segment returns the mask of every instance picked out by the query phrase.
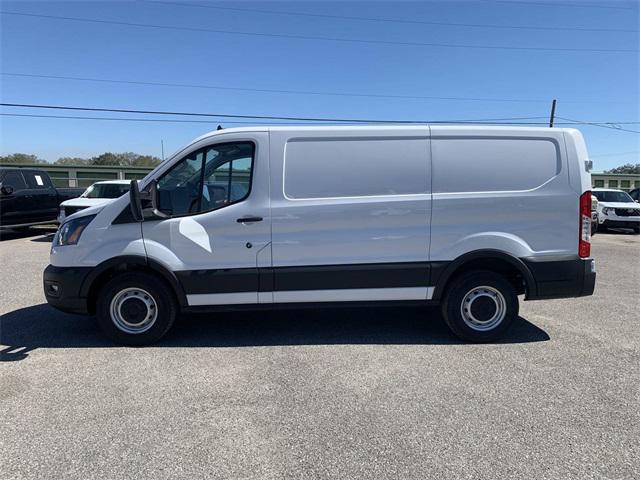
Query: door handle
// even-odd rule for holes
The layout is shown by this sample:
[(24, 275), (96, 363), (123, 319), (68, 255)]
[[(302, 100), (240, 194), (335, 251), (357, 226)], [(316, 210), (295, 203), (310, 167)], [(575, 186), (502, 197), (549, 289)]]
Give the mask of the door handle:
[(250, 216), (246, 217), (238, 218), (236, 221), (239, 223), (245, 223), (258, 222), (263, 220), (263, 218), (258, 216)]

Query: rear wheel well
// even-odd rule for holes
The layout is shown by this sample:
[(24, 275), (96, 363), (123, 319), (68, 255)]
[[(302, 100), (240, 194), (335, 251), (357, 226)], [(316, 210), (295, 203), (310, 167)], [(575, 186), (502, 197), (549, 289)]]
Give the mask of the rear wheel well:
[(446, 278), (445, 282), (441, 287), (437, 288), (439, 298), (442, 298), (447, 290), (454, 280), (463, 275), (472, 271), (489, 271), (500, 275), (506, 279), (514, 288), (517, 295), (523, 294), (527, 293), (527, 279), (520, 269), (512, 263), (504, 259), (493, 257), (482, 257), (468, 260), (460, 265)]
[(152, 268), (144, 264), (123, 262), (112, 266), (99, 274), (93, 281), (89, 289), (87, 300), (88, 309), (91, 314), (95, 314), (98, 296), (102, 287), (109, 281), (116, 276), (124, 273), (133, 272), (138, 272), (147, 274), (152, 276), (164, 283), (173, 294), (173, 300), (179, 305), (178, 299), (175, 291), (172, 285), (162, 275)]

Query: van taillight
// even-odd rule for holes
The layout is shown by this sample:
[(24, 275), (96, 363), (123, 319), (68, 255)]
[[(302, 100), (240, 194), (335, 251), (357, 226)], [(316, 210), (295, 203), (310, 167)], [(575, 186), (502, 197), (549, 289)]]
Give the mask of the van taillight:
[(581, 258), (586, 258), (590, 256), (591, 224), (591, 209), (592, 195), (591, 191), (585, 191), (580, 197), (580, 216), (579, 239), (579, 246), (578, 253)]

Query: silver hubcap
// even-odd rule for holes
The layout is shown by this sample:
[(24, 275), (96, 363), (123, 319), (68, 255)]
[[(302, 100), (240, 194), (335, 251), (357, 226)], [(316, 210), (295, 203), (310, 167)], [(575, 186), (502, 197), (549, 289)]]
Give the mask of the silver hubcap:
[(158, 312), (157, 304), (154, 298), (145, 290), (133, 287), (124, 289), (117, 293), (112, 300), (110, 304), (110, 316), (115, 326), (122, 331), (131, 334), (140, 334), (150, 329), (154, 324), (157, 318)]
[(461, 314), (465, 324), (474, 330), (479, 331), (487, 331), (496, 328), (503, 320), (506, 314), (506, 302), (503, 295), (499, 291), (492, 287), (486, 286), (473, 287), (463, 298), (461, 306)]

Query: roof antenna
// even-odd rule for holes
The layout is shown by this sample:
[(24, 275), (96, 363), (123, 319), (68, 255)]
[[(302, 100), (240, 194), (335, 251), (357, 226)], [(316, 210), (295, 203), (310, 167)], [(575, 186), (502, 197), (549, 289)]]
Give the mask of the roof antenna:
[(221, 130), (224, 128), (219, 124), (216, 129), (217, 130)]

